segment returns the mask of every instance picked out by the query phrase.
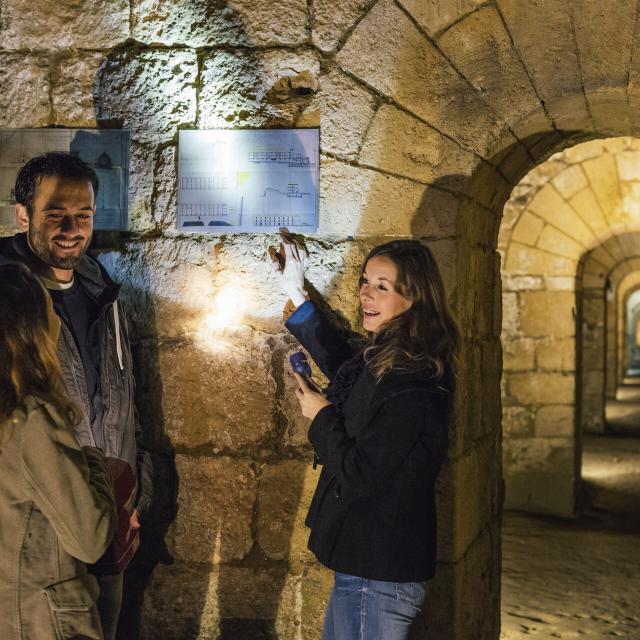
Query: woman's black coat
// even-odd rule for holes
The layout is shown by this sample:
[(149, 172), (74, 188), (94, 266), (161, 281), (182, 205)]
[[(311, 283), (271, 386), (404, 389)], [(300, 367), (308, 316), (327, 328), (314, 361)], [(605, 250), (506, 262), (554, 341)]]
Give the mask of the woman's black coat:
[[(355, 367), (353, 383), (344, 375), (346, 366), (352, 369), (359, 356), (312, 302), (305, 302), (287, 321), (286, 326), (307, 350), (334, 386), (337, 380), (346, 380), (349, 387), (343, 395), (344, 402), (323, 408), (311, 423), (308, 436), (323, 466), (306, 521), (311, 530), (309, 547), (322, 564), (336, 571), (370, 579), (400, 582), (425, 581), (435, 573), (436, 537), (435, 481), (447, 451), (447, 425), (451, 403), (451, 393), (421, 374), (389, 372), (377, 383), (367, 367)], [(327, 396), (333, 395), (331, 385)]]

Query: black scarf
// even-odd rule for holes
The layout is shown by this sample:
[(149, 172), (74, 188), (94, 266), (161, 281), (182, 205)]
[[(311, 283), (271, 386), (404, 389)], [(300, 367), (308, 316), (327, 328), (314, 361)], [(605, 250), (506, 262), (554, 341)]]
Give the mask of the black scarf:
[(365, 362), (363, 352), (359, 352), (343, 363), (338, 370), (333, 380), (326, 390), (326, 398), (341, 412), (355, 382), (365, 366)]

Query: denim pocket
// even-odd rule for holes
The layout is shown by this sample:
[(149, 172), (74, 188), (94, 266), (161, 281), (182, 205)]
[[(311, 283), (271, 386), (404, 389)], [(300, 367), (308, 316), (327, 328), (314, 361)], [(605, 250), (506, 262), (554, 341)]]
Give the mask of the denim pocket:
[(399, 583), (395, 583), (396, 599), (400, 601), (413, 606), (417, 608), (421, 607), (425, 599), (426, 593), (426, 582), (403, 582)]
[(364, 579), (361, 577), (353, 576), (346, 574), (335, 572), (335, 578), (334, 593), (336, 597), (345, 597), (363, 589)]

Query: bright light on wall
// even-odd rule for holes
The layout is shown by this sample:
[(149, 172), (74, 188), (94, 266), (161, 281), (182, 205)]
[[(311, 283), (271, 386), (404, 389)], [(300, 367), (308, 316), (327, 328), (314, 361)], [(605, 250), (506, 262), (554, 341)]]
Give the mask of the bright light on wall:
[(241, 323), (243, 315), (249, 305), (249, 296), (245, 287), (230, 284), (226, 286), (215, 296), (210, 309), (205, 316), (204, 325), (207, 330), (214, 331), (232, 327)]
[(245, 315), (251, 304), (251, 297), (248, 287), (241, 283), (230, 283), (225, 285), (216, 293), (211, 301), (204, 305), (204, 311), (196, 335), (196, 340), (199, 345), (209, 351), (218, 352), (226, 346), (225, 336), (242, 326)]

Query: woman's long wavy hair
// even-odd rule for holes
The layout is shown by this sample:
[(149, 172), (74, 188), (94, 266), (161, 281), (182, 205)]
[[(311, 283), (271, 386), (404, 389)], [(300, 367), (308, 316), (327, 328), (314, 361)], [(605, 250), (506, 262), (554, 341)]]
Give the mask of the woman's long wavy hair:
[(366, 257), (362, 270), (363, 274), (369, 260), (375, 257), (383, 257), (392, 261), (398, 270), (395, 290), (412, 302), (411, 307), (382, 326), (377, 334), (373, 335), (364, 350), (364, 358), (375, 377), (379, 379), (388, 371), (392, 369), (411, 372), (424, 371), (434, 380), (450, 387), (449, 382), (442, 379), (452, 377), (455, 358), (459, 342), (459, 329), (449, 309), (442, 277), (431, 251), (417, 240), (397, 240), (375, 247)]
[(48, 294), (39, 280), (20, 264), (0, 265), (0, 424), (10, 419), (18, 408), (22, 407), (26, 396), (33, 395), (49, 402), (74, 426), (79, 420), (81, 415), (79, 409), (66, 395), (54, 340), (51, 334)]

